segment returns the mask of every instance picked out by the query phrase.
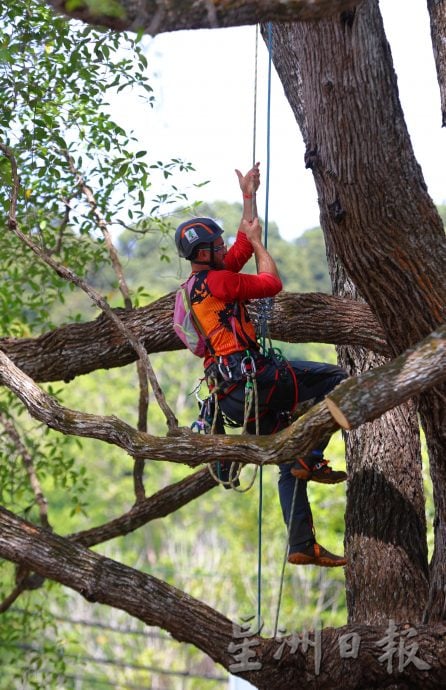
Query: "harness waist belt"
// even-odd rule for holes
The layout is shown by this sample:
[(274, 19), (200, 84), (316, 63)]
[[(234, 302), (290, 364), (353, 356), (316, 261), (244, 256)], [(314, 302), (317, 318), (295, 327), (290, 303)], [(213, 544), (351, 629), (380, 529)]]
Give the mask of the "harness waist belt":
[(256, 371), (268, 360), (257, 350), (247, 350), (242, 352), (236, 352), (228, 355), (220, 356), (215, 356), (213, 361), (204, 369), (206, 380), (213, 379), (221, 388), (221, 384), (229, 384), (244, 380), (250, 375), (255, 376)]

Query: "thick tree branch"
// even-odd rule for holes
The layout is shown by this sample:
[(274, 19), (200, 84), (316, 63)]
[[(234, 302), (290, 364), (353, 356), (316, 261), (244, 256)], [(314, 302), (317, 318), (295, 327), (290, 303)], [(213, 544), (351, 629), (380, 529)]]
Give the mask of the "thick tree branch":
[[(390, 354), (383, 331), (369, 307), (364, 303), (350, 299), (318, 293), (290, 293), (283, 291), (274, 300), (274, 306), (269, 326), (273, 338), (285, 342), (319, 342), (340, 345), (352, 345), (362, 347), (386, 355)], [(255, 319), (257, 312), (257, 302), (253, 301), (249, 306), (251, 317)]]
[[(128, 512), (102, 525), (67, 536), (70, 540), (83, 546), (90, 547), (132, 532), (151, 521), (169, 515), (207, 492), (218, 485), (212, 477), (208, 469), (204, 468), (183, 479), (160, 490), (151, 496), (143, 500), (139, 500)], [(45, 579), (37, 578), (27, 570), (19, 579), (18, 583), (13, 592), (0, 603), (0, 613), (7, 610), (23, 592), (42, 584)]]
[[(42, 576), (55, 580), (73, 588), (90, 601), (101, 601), (104, 595), (124, 610), (149, 624), (165, 628), (181, 638), (183, 624), (185, 636), (189, 628), (193, 638), (192, 643), (201, 648), (208, 647), (209, 626), (221, 640), (221, 659), (229, 659), (225, 649), (231, 633), (231, 622), (209, 607), (157, 579), (100, 556), (66, 539), (56, 536), (49, 540), (45, 539), (44, 532), (33, 525), (17, 518), (4, 509), (0, 507), (0, 556), (25, 566)], [(141, 608), (143, 598), (147, 603)]]
[[(13, 360), (16, 365), (36, 381), (71, 380), (77, 376), (96, 370), (123, 366), (135, 360), (137, 355), (126, 338), (105, 316), (101, 315), (94, 321), (83, 324), (70, 324), (51, 331), (37, 338), (0, 338), (0, 348)], [(355, 301), (317, 293), (297, 294), (283, 292), (275, 298), (270, 330), (272, 338), (285, 342), (318, 342), (359, 345), (386, 354), (388, 350), (382, 331), (367, 305)], [(148, 353), (176, 350), (184, 347), (175, 334), (172, 325), (174, 293), (170, 293), (147, 306), (130, 311), (115, 310), (121, 321), (143, 344)], [(252, 302), (249, 307), (252, 318), (256, 319), (256, 305)]]
[(350, 9), (358, 4), (358, 0), (193, 0), (123, 0), (109, 1), (109, 7), (104, 3), (99, 4), (93, 0), (85, 0), (81, 3), (69, 3), (65, 0), (47, 0), (48, 4), (72, 18), (77, 18), (87, 23), (104, 26), (119, 30), (140, 31), (152, 35), (165, 32), (185, 29), (218, 28), (246, 25), (269, 21), (283, 21), (312, 20), (334, 15)]
[(243, 636), (241, 628), (205, 604), (170, 585), (84, 548), (64, 538), (48, 533), (0, 508), (0, 556), (32, 570), (42, 577), (49, 578), (75, 590), (88, 600), (102, 603), (124, 611), (147, 624), (165, 629), (177, 640), (192, 643), (225, 668), (237, 672), (243, 640), (248, 643), (248, 659), (258, 664), (257, 669), (241, 668), (238, 673), (262, 690), (280, 686), (281, 690), (295, 690), (297, 676), (301, 688), (341, 688), (390, 687), (432, 688), (445, 687), (446, 671), (443, 661), (446, 653), (446, 630), (445, 626), (411, 628), (392, 626), (347, 626), (338, 629), (328, 628), (320, 631), (298, 632), (277, 639), (260, 637), (256, 634)]
[(365, 421), (376, 418), (384, 412), (395, 407), (402, 402), (446, 380), (446, 326), (442, 326), (419, 344), (382, 367), (367, 372), (359, 377), (360, 387), (354, 378), (345, 382), (343, 386), (336, 389), (326, 398), (328, 408), (340, 426), (346, 429), (356, 428)]
[(6, 385), (24, 404), (31, 415), (51, 428), (66, 434), (97, 439), (120, 447), (130, 455), (148, 459), (176, 462), (195, 467), (208, 462), (211, 456), (214, 460), (260, 464), (275, 464), (292, 460), (298, 452), (305, 454), (322, 438), (329, 437), (338, 427), (323, 403), (316, 405), (306, 414), (280, 433), (267, 437), (194, 434), (189, 428), (176, 429), (174, 434), (166, 437), (156, 437), (137, 430), (115, 416), (100, 416), (71, 410), (62, 406), (12, 363), (4, 353), (0, 352), (0, 384)]
[[(0, 352), (0, 381), (19, 397), (32, 416), (62, 433), (98, 439), (118, 446), (133, 456), (183, 463), (195, 467), (212, 459), (256, 464), (278, 464), (293, 460), (297, 454), (306, 454), (318, 442), (330, 436), (347, 418), (348, 428), (354, 428), (379, 416), (384, 412), (444, 380), (446, 376), (446, 326), (443, 326), (419, 344), (391, 362), (343, 383), (329, 396), (330, 412), (325, 401), (315, 406), (284, 430), (274, 435), (263, 437), (218, 435), (214, 436), (194, 434), (188, 429), (177, 430), (175, 434), (162, 439), (139, 431), (114, 416), (103, 417), (66, 409), (38, 387), (36, 383), (14, 365), (4, 353)], [(352, 413), (350, 400), (355, 400)], [(380, 395), (381, 385), (386, 393)], [(391, 382), (390, 387), (386, 384), (388, 378)]]
[(433, 50), (436, 65), (438, 84), (439, 82), (441, 105), (441, 116), (442, 126), (446, 128), (446, 0), (427, 0), (428, 10), (429, 10), (431, 31)]

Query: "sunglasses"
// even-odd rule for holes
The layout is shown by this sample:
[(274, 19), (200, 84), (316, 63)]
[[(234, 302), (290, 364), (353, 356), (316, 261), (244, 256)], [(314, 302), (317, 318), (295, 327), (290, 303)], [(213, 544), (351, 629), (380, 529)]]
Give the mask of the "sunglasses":
[[(217, 253), (226, 249), (226, 245), (225, 244), (221, 244), (223, 245), (214, 246), (214, 253)], [(203, 246), (200, 248), (208, 251), (211, 251), (211, 247), (210, 245), (208, 246)]]

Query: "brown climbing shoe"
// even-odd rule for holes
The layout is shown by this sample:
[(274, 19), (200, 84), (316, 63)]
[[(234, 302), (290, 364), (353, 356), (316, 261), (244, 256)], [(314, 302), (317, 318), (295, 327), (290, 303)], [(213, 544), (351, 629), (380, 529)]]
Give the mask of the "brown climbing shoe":
[(315, 462), (308, 458), (298, 458), (291, 469), (291, 474), (297, 478), (309, 481), (311, 480), (319, 483), (332, 484), (336, 484), (346, 480), (347, 476), (346, 472), (333, 470), (329, 466), (329, 462), (326, 458)]
[(289, 554), (288, 559), (289, 563), (297, 565), (308, 565), (312, 564), (321, 567), (333, 567), (346, 565), (346, 561), (345, 557), (336, 556), (328, 551), (323, 547), (316, 543), (314, 543), (302, 552), (296, 552)]

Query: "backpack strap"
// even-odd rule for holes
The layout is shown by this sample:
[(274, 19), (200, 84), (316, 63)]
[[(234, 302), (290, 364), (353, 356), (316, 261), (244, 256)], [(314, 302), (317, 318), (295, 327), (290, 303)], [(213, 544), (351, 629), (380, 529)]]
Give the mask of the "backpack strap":
[[(208, 335), (205, 331), (193, 309), (190, 297), (190, 294), (193, 288), (192, 285), (189, 291), (188, 286), (186, 284), (185, 295), (187, 304), (191, 317), (198, 332), (202, 335), (206, 342), (206, 345), (210, 353), (213, 355), (214, 351), (211, 345), (210, 339)], [(196, 281), (196, 276), (194, 273), (186, 282), (188, 284), (190, 280)]]

